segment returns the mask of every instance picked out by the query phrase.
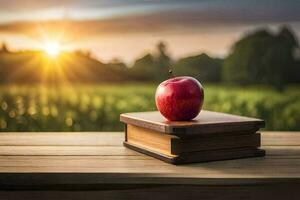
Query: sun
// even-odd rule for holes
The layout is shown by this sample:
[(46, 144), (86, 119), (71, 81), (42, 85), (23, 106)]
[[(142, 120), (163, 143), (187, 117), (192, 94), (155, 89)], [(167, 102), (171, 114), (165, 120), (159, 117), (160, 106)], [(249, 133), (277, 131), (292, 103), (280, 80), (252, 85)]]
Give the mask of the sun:
[(49, 56), (54, 58), (58, 56), (61, 52), (61, 47), (60, 43), (55, 41), (50, 41), (52, 42), (46, 42), (44, 46), (44, 50), (47, 54)]

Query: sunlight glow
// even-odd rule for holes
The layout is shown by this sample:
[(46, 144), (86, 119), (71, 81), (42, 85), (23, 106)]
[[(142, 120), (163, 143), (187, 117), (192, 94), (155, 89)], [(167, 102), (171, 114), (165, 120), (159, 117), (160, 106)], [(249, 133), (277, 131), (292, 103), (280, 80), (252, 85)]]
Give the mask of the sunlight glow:
[(59, 55), (61, 51), (61, 47), (59, 43), (54, 41), (50, 41), (52, 42), (47, 42), (44, 47), (44, 51), (51, 57), (57, 57)]

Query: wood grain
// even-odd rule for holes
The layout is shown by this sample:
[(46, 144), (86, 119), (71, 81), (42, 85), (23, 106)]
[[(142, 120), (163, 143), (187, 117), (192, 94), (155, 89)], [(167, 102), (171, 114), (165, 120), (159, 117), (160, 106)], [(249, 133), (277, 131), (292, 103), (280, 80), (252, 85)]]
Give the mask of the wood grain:
[[(63, 145), (72, 146), (87, 146), (100, 145), (119, 146), (124, 140), (124, 132), (66, 132), (42, 132), (38, 133), (34, 132), (0, 132), (0, 146), (59, 146), (65, 146)], [(273, 146), (282, 145), (287, 146), (289, 145), (300, 146), (300, 132), (268, 132), (264, 131), (262, 137), (262, 145), (267, 146)]]
[(21, 156), (25, 155), (40, 156), (46, 155), (69, 156), (74, 155), (87, 156), (113, 156), (122, 154), (122, 155), (126, 156), (135, 155), (134, 152), (122, 147), (118, 146), (77, 146), (71, 145), (73, 146), (0, 146), (0, 155), (5, 156), (16, 155)]
[(51, 146), (60, 146), (69, 145), (67, 146), (73, 145), (77, 146), (79, 145), (84, 146), (82, 145), (88, 146), (99, 145), (114, 146), (119, 145), (123, 142), (124, 138), (124, 133), (116, 132), (67, 132), (69, 133), (63, 132), (5, 132), (0, 132), (0, 145), (9, 145), (13, 146), (17, 145), (44, 146), (42, 145)]
[(63, 188), (63, 184), (82, 184), (86, 185), (105, 184), (158, 184), (211, 185), (215, 186), (228, 185), (248, 185), (282, 183), (289, 183), (296, 184), (300, 183), (300, 132), (294, 132), (282, 133), (278, 132), (262, 132), (262, 148), (266, 149), (267, 155), (263, 157), (246, 159), (193, 164), (178, 166), (174, 166), (130, 150), (123, 147), (124, 133), (0, 133), (0, 186), (7, 186), (8, 183), (13, 184), (12, 188), (17, 187), (46, 186), (50, 184)]
[(262, 143), (265, 146), (300, 146), (300, 132), (263, 132)]
[[(59, 199), (68, 200), (104, 199), (129, 200), (135, 200), (172, 199), (189, 200), (194, 199), (217, 200), (231, 200), (235, 199), (252, 200), (268, 200), (266, 199), (278, 200), (287, 199), (287, 195), (289, 200), (299, 200), (299, 185), (295, 184), (277, 184), (269, 185), (263, 184), (247, 186), (220, 186), (216, 187), (212, 186), (186, 185), (171, 185), (167, 186), (163, 185), (140, 185), (142, 184), (134, 185), (109, 185), (99, 185), (89, 186), (89, 190), (84, 190), (84, 185), (72, 186), (64, 185), (67, 191), (55, 190), (57, 187), (52, 185), (48, 186), (52, 190), (24, 191), (0, 191), (0, 199), (11, 200), (42, 200), (61, 200)], [(83, 189), (76, 190), (76, 189), (81, 188)]]

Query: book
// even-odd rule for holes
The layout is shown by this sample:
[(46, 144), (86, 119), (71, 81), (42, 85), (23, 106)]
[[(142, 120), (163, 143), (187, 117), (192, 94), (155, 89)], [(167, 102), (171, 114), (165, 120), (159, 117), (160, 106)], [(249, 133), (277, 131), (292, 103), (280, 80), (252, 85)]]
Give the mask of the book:
[(244, 158), (259, 157), (265, 156), (265, 150), (261, 149), (253, 148), (243, 148), (225, 149), (205, 151), (201, 151), (188, 154), (174, 155), (171, 156), (158, 152), (136, 146), (125, 141), (124, 146), (135, 151), (145, 154), (163, 161), (171, 164), (178, 165), (183, 164), (196, 163), (216, 161), (236, 159)]
[(188, 121), (168, 121), (158, 112), (145, 112), (121, 114), (120, 120), (125, 123), (125, 137), (124, 146), (134, 150), (159, 159), (172, 164), (179, 164), (197, 162), (202, 162), (219, 160), (240, 158), (261, 156), (265, 156), (265, 151), (259, 148), (261, 143), (260, 138), (260, 133), (256, 132), (265, 125), (264, 121), (259, 119), (240, 116), (203, 110), (194, 120)]
[(128, 124), (126, 130), (126, 134), (127, 136), (126, 141), (129, 143), (139, 147), (144, 148), (151, 150), (155, 152), (159, 152), (170, 156), (185, 153), (201, 151), (208, 150), (213, 150), (233, 148), (250, 147), (256, 148), (260, 146), (260, 133), (242, 134), (219, 136), (206, 137), (194, 138), (187, 138), (183, 139), (179, 137), (171, 135), (164, 134), (159, 132), (135, 126)]
[(164, 118), (158, 111), (148, 112), (125, 113), (120, 115), (120, 121), (125, 123), (152, 130), (171, 135), (174, 135), (180, 137), (199, 137), (199, 135), (222, 134), (226, 133), (233, 134), (243, 132), (255, 132), (261, 128), (265, 127), (265, 122), (260, 119), (246, 117), (223, 113), (202, 110), (198, 116), (194, 120), (188, 121), (169, 121)]

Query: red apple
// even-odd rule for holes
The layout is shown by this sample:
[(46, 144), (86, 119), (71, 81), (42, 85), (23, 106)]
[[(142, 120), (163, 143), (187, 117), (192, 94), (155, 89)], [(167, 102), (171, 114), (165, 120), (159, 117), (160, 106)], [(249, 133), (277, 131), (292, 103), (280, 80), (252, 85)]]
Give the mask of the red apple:
[(185, 121), (190, 120), (196, 117), (201, 111), (204, 99), (204, 91), (202, 86), (200, 82), (194, 78), (186, 76), (178, 77), (169, 79), (161, 83), (158, 87), (156, 91), (155, 99), (156, 101), (156, 105), (161, 114), (167, 119), (173, 121)]

